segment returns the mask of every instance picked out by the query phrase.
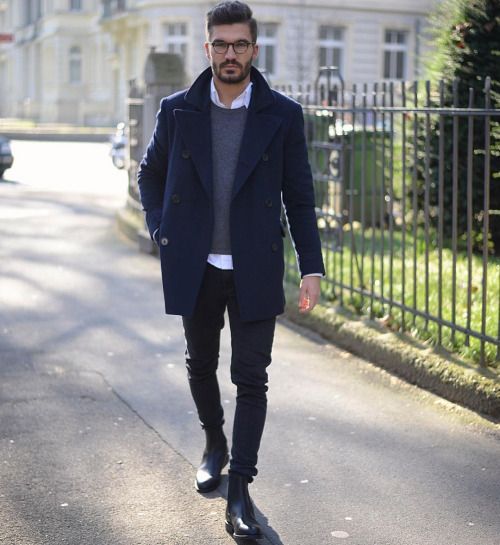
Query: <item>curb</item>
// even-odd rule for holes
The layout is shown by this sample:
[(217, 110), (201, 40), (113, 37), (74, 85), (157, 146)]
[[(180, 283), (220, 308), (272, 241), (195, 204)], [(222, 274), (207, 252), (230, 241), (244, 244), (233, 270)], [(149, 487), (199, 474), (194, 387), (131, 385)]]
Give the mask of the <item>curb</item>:
[(25, 140), (48, 141), (88, 142), (105, 143), (110, 143), (113, 133), (112, 129), (104, 131), (100, 130), (84, 130), (80, 131), (43, 129), (35, 128), (25, 130), (4, 128), (0, 126), (0, 130), (2, 135), (11, 140)]
[[(342, 309), (317, 305), (313, 314), (301, 314), (295, 304), (287, 304), (284, 316), (291, 321), (314, 331), (327, 340), (344, 349), (375, 364), (412, 384), (430, 391), (452, 402), (457, 403), (475, 411), (496, 419), (500, 418), (500, 379), (491, 371), (474, 366), (458, 359), (456, 355), (441, 355), (429, 348), (418, 346), (416, 341), (405, 335), (390, 331), (374, 321), (360, 317)], [(295, 301), (298, 296), (298, 290), (286, 284), (287, 301)]]

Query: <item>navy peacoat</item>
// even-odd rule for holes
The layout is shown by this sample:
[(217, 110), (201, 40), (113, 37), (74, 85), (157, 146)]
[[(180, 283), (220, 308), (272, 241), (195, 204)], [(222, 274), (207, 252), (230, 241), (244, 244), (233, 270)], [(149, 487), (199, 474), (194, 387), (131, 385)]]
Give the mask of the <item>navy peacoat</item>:
[[(233, 186), (230, 213), (230, 236), (236, 294), (242, 321), (265, 320), (284, 311), (283, 270), (283, 231), (280, 220), (281, 206), (283, 202), (301, 274), (325, 273), (315, 213), (313, 187), (305, 140), (302, 109), (298, 103), (271, 89), (258, 70), (252, 67), (251, 76), (253, 87)], [(211, 247), (213, 225), (211, 132), (210, 121), (210, 81), (213, 73), (209, 67), (197, 79), (190, 88), (163, 99), (157, 117), (155, 130), (139, 169), (138, 182), (147, 224), (151, 237), (158, 228), (163, 287), (166, 313), (189, 316), (193, 313)]]

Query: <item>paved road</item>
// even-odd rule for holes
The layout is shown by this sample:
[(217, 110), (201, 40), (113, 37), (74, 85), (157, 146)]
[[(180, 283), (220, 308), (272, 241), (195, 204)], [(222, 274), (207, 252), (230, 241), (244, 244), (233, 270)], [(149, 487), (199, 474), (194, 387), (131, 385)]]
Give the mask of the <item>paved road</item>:
[[(67, 156), (86, 157), (85, 164), (96, 176), (91, 182), (75, 181), (63, 189), (64, 168), (57, 174), (48, 170), (60, 148), (45, 144), (44, 161), (38, 168), (37, 184), (12, 176), (17, 183), (0, 183), (0, 543), (11, 545), (79, 544), (164, 545), (231, 543), (221, 524), (224, 487), (206, 499), (195, 493), (190, 482), (201, 452), (202, 439), (187, 388), (182, 358), (183, 341), (178, 317), (164, 317), (158, 263), (154, 258), (141, 254), (115, 231), (113, 215), (125, 196), (123, 181), (98, 180), (108, 161), (104, 147), (66, 148)], [(260, 473), (251, 489), (268, 537), (267, 543), (290, 545), (320, 545), (343, 542), (358, 545), (498, 545), (500, 532), (500, 431), (498, 425), (404, 383), (333, 346), (282, 323), (277, 330), (273, 364), (270, 369), (269, 415), (260, 456)], [(229, 337), (223, 336), (220, 376), (229, 430), (234, 406), (234, 389), (229, 380)]]

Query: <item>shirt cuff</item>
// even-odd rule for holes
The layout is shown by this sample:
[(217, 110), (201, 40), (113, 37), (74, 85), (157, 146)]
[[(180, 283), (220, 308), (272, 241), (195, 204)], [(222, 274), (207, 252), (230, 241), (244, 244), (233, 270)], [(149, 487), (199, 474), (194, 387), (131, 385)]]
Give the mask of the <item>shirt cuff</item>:
[(303, 278), (308, 277), (319, 277), (324, 278), (322, 277), (326, 276), (321, 273), (309, 273), (304, 275)]

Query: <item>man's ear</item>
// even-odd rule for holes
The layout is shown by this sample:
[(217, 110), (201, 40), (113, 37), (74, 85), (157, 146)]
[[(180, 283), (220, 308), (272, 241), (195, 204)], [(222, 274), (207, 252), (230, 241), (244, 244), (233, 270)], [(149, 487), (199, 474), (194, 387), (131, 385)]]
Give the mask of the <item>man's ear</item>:
[(204, 46), (205, 54), (206, 58), (210, 61), (211, 60), (210, 53), (210, 49), (209, 51), (210, 45), (208, 42), (205, 42)]
[(253, 51), (252, 58), (253, 59), (255, 60), (258, 56), (259, 49), (259, 45), (257, 44), (256, 43), (253, 47)]

